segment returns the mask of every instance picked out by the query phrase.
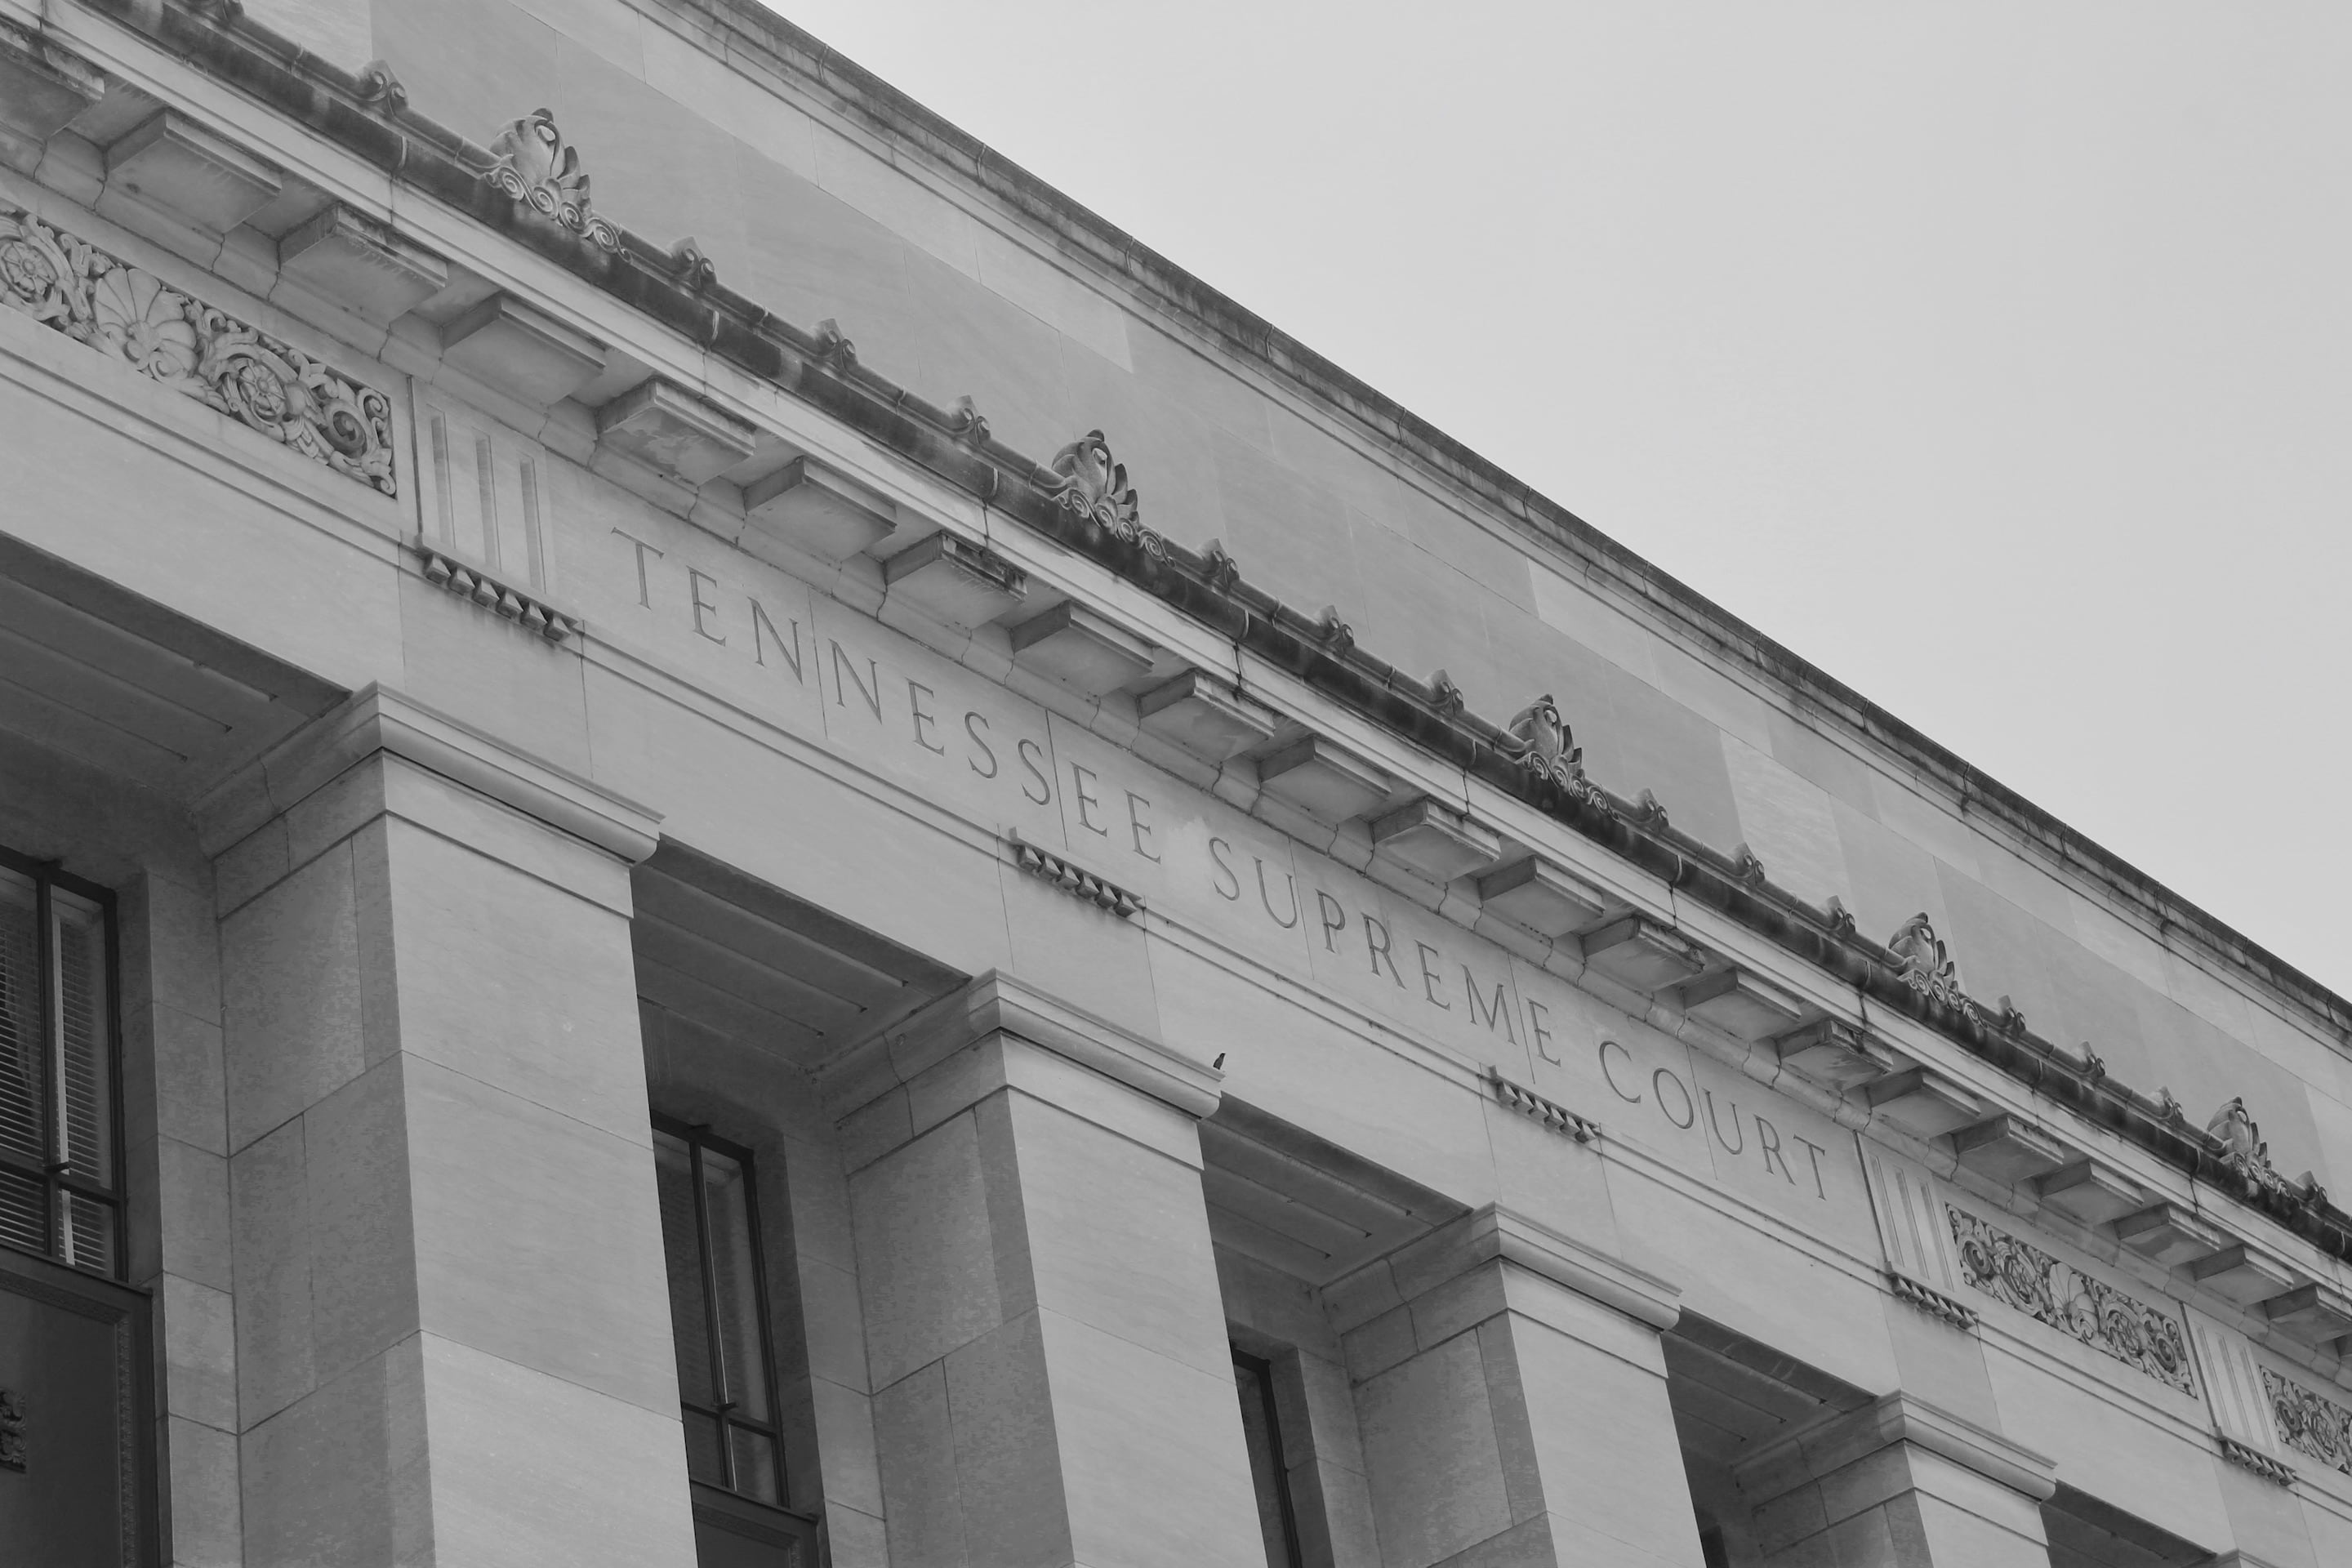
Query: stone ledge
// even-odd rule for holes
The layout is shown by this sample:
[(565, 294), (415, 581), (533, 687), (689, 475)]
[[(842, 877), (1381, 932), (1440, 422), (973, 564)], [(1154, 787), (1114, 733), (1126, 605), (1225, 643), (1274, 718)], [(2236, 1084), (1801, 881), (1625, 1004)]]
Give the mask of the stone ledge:
[(1205, 1063), (1072, 1006), (1002, 971), (990, 971), (901, 1023), (866, 1037), (822, 1064), (814, 1074), (832, 1114), (837, 1121), (919, 1078), (960, 1051), (1000, 1034), (1012, 1036), (1103, 1075), (1198, 1119), (1213, 1114), (1221, 1100), (1222, 1072)]
[(1446, 1225), (1328, 1288), (1326, 1300), (1336, 1327), (1344, 1332), (1398, 1303), (1412, 1300), (1495, 1261), (1509, 1264), (1663, 1332), (1680, 1318), (1679, 1288), (1500, 1205), (1489, 1205)]
[(1737, 1467), (1742, 1490), (1760, 1501), (1783, 1495), (1895, 1444), (1908, 1444), (2040, 1502), (2055, 1494), (2055, 1462), (1981, 1426), (1898, 1390), (1881, 1396), (1870, 1405), (1779, 1437), (1760, 1447)]
[(659, 815), (564, 770), (524, 754), (486, 733), (380, 685), (371, 685), (202, 795), (194, 809), (200, 846), (214, 857), (245, 838), (372, 754), (386, 751), (633, 864), (652, 854), (657, 841)]

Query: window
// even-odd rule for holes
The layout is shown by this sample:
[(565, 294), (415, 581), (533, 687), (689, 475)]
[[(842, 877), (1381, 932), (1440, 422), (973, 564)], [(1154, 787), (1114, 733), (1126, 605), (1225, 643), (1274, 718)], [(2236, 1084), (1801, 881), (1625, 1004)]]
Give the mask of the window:
[(1282, 1443), (1271, 1363), (1234, 1346), (1232, 1359), (1268, 1568), (1304, 1568), (1297, 1525)]
[(0, 1243), (116, 1276), (121, 1268), (111, 923), (111, 896), (5, 851), (0, 851)]
[(657, 1119), (654, 1133), (659, 1196), (690, 1479), (778, 1508), (784, 1502), (782, 1458), (770, 1372), (772, 1363), (750, 1154), (709, 1136), (708, 1131)]

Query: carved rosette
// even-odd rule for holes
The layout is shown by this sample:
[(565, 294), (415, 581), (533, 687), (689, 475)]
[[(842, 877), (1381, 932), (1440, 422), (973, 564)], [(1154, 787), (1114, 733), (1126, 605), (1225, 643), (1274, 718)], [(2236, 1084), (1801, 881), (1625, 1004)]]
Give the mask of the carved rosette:
[(571, 233), (583, 235), (606, 251), (620, 249), (618, 229), (591, 209), (589, 175), (581, 168), (578, 149), (566, 142), (547, 109), (541, 108), (509, 124), (489, 145), (494, 163), (484, 172), (484, 180)]
[(2130, 1297), (1970, 1215), (1946, 1205), (1964, 1279), (1974, 1288), (2188, 1395), (2197, 1393), (2180, 1322), (2158, 1309)]
[(1953, 962), (1948, 957), (1945, 943), (1935, 934), (1928, 916), (1925, 912), (1913, 916), (1886, 943), (1897, 962), (1902, 980), (1927, 999), (1958, 1009), (1967, 1006)]
[(1514, 716), (1507, 729), (1520, 748), (1514, 755), (1518, 763), (1537, 778), (1556, 784), (1569, 797), (1598, 808), (1602, 803), (1601, 793), (1582, 771), (1580, 748), (1572, 747), (1572, 733), (1550, 694), (1545, 694)]
[(1114, 459), (1102, 430), (1095, 430), (1058, 450), (1040, 479), (1043, 486), (1063, 510), (1090, 521), (1120, 541), (1139, 546), (1154, 558), (1166, 559), (1169, 551), (1164, 536), (1140, 523), (1137, 493), (1129, 482), (1125, 467)]
[(384, 395), (341, 375), (309, 355), (20, 210), (0, 209), (0, 301), (341, 473), (395, 496), (390, 403)]
[(2261, 1372), (2279, 1436), (2290, 1448), (2337, 1471), (2352, 1476), (2352, 1412), (2264, 1367)]

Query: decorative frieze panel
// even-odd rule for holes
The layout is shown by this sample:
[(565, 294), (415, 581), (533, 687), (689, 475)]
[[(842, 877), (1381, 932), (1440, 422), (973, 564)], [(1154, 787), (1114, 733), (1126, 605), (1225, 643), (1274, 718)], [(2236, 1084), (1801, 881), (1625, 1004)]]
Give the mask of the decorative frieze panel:
[(350, 478), (396, 496), (390, 402), (384, 395), (341, 375), (310, 356), (23, 210), (0, 208), (0, 299), (16, 310)]
[(1486, 1077), (1499, 1102), (1580, 1143), (1592, 1142), (1601, 1135), (1601, 1124), (1501, 1076), (1491, 1065)]
[(2262, 1375), (2278, 1435), (2289, 1448), (2344, 1474), (2352, 1475), (2352, 1411), (2264, 1367)]
[(2188, 1395), (2198, 1393), (2181, 1322), (2157, 1308), (2138, 1300), (1948, 1204), (1947, 1212), (1963, 1277), (1969, 1285)]

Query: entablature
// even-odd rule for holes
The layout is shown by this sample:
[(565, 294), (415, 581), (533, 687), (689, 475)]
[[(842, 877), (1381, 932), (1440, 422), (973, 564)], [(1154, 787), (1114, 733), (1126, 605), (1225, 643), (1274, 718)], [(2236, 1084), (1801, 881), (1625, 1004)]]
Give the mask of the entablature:
[[(694, 245), (655, 246), (593, 211), (579, 157), (544, 110), (523, 116), (484, 149), (407, 112), (388, 72), (345, 73), (218, 9), (95, 3), (176, 57), (150, 59), (100, 28), (0, 24), (0, 110), (10, 161), (51, 188), (430, 385), (484, 407), (532, 439), (1082, 724), (1468, 930), (1769, 1080), (1984, 1194), (2114, 1233), (2120, 1247), (2164, 1230), (2166, 1266), (2300, 1342), (2332, 1351), (2352, 1329), (2340, 1304), (2352, 1228), (2313, 1181), (2278, 1177), (2247, 1120), (2198, 1130), (2171, 1104), (2109, 1079), (2098, 1061), (2036, 1037), (2015, 1008), (1968, 997), (1924, 915), (1881, 943), (1780, 886), (1745, 844), (1726, 852), (1675, 827), (1655, 797), (1619, 798), (1587, 776), (1558, 704), (1543, 696), (1502, 725), (1471, 713), (1444, 671), (1415, 677), (1362, 648), (1335, 609), (1310, 615), (1264, 594), (1215, 542), (1196, 550), (1150, 530), (1105, 437), (1088, 432), (1042, 464), (997, 442), (970, 402), (942, 409), (866, 370), (838, 326), (795, 327), (728, 289)], [(470, 575), (486, 611), (545, 619), (551, 642), (581, 631), (577, 618), (420, 544), (418, 571)]]

